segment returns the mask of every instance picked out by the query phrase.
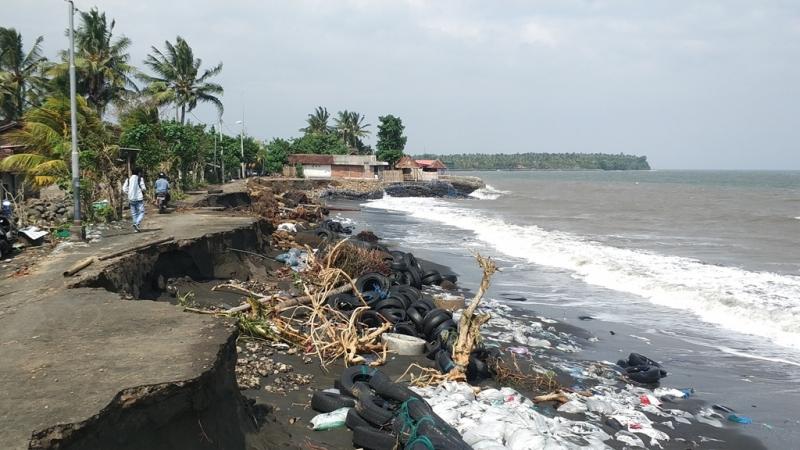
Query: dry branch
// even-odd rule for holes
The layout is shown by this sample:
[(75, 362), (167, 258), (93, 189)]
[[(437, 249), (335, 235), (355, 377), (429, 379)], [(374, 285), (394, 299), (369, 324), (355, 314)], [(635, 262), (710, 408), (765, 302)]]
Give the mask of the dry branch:
[(491, 258), (484, 257), (479, 254), (474, 255), (479, 265), (483, 270), (483, 274), (481, 282), (474, 298), (471, 303), (464, 311), (461, 316), (459, 323), (459, 333), (458, 338), (453, 348), (453, 355), (452, 359), (455, 366), (449, 374), (449, 378), (453, 380), (466, 380), (466, 369), (469, 362), (470, 355), (480, 339), (480, 327), (489, 320), (490, 316), (487, 314), (476, 315), (475, 311), (489, 287), (492, 275), (498, 270), (494, 262)]

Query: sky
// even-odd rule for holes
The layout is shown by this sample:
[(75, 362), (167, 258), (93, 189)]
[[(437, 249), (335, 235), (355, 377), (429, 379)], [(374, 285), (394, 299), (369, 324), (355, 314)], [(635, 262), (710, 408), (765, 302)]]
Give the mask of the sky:
[[(247, 133), (261, 139), (297, 136), (308, 114), (321, 105), (333, 113), (347, 108), (365, 114), (373, 135), (366, 141), (374, 145), (379, 115), (392, 114), (401, 117), (406, 127), (408, 153), (619, 152), (646, 155), (655, 169), (800, 169), (800, 2), (793, 0), (496, 0), (492, 1), (420, 0), (75, 0), (78, 9), (100, 8), (117, 21), (115, 31), (132, 39), (131, 61), (144, 70), (142, 62), (150, 50), (179, 35), (186, 39), (207, 67), (222, 61), (225, 67), (217, 80), (225, 89), (224, 131), (238, 134), (237, 120), (244, 118)], [(66, 44), (67, 4), (62, 0), (0, 0), (0, 26), (13, 27), (22, 33), (27, 45), (43, 34), (45, 54), (52, 59)], [(189, 117), (193, 122), (215, 123), (218, 115), (212, 107), (200, 106)]]

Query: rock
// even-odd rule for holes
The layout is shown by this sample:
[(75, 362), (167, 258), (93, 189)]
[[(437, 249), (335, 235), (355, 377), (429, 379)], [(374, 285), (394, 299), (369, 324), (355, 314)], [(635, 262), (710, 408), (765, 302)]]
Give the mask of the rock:
[(385, 192), (394, 197), (426, 197), (449, 198), (464, 198), (466, 195), (455, 189), (451, 183), (444, 181), (431, 181), (429, 182), (415, 182), (395, 183), (385, 187)]

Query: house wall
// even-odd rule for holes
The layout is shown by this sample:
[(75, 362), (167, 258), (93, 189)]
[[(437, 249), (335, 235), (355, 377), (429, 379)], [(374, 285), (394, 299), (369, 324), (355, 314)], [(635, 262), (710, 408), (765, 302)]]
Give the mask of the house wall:
[(330, 178), (332, 173), (331, 165), (323, 165), (303, 164), (303, 173), (305, 178)]
[(332, 177), (337, 178), (374, 178), (369, 165), (366, 166), (362, 165), (336, 165), (332, 165)]

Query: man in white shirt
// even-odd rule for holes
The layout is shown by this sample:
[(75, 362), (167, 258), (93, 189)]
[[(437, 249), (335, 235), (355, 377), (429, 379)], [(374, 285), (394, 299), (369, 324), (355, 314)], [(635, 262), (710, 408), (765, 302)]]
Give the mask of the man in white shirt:
[(130, 204), (133, 227), (136, 233), (140, 231), (140, 224), (144, 217), (144, 198), (145, 184), (141, 176), (141, 169), (137, 168), (132, 171), (134, 173), (123, 183), (123, 192), (127, 195)]

